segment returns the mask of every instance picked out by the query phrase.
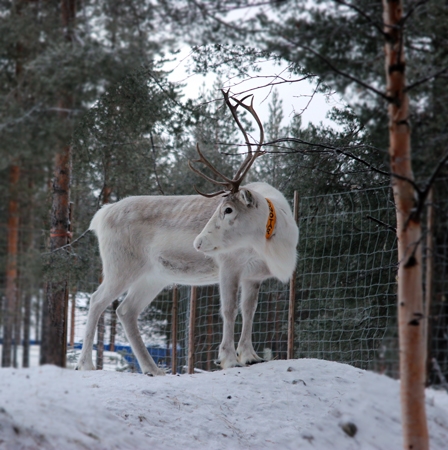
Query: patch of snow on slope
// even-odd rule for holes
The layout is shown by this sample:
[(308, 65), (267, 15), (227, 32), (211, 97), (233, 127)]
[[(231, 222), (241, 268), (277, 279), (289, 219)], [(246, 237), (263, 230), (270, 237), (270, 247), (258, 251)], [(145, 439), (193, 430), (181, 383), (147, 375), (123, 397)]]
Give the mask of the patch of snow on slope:
[[(248, 367), (191, 375), (152, 377), (137, 374), (101, 371), (81, 372), (47, 366), (28, 369), (1, 369), (0, 403), (0, 449), (169, 449), (180, 448), (191, 449), (389, 449), (402, 447), (399, 395), (399, 383), (389, 378), (339, 363), (308, 359), (284, 361), (273, 361)], [(427, 390), (427, 410), (432, 450), (445, 449), (448, 441), (448, 396), (446, 392)]]

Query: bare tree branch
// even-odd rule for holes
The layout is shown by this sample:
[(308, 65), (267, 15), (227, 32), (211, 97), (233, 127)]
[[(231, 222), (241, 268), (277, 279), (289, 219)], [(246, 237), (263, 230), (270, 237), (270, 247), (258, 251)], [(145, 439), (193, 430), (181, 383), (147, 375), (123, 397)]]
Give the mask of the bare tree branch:
[[(294, 83), (303, 81), (317, 76), (313, 74), (309, 74), (297, 79), (286, 79), (277, 75), (269, 76), (251, 76), (250, 79), (269, 78), (278, 79), (281, 81), (272, 81), (266, 84), (241, 91), (236, 93), (235, 95), (241, 95), (245, 93), (254, 91), (255, 90), (273, 86), (277, 85)], [(233, 88), (247, 81), (246, 79), (232, 85)]]
[(440, 160), (433, 172), (426, 183), (423, 190), (418, 191), (418, 203), (412, 215), (412, 218), (419, 219), (424, 207), (426, 200), (433, 185), (438, 175), (448, 160), (448, 151)]
[(305, 50), (315, 55), (331, 68), (334, 72), (348, 79), (370, 91), (374, 93), (389, 102), (393, 100), (390, 96), (357, 78), (339, 69), (327, 58), (317, 51), (306, 45), (300, 44), (302, 43), (287, 40), (292, 44)]
[(201, 12), (204, 17), (208, 17), (215, 21), (221, 25), (234, 31), (241, 32), (241, 30), (237, 27), (228, 22), (225, 21), (219, 18), (215, 15), (210, 12), (204, 4), (202, 4), (195, 0), (191, 0), (192, 2), (196, 7)]
[(433, 357), (431, 361), (433, 366), (434, 371), (436, 372), (439, 379), (442, 387), (448, 392), (448, 383), (436, 359), (436, 358)]
[(41, 253), (42, 256), (52, 254), (72, 246), (77, 242), (83, 238), (90, 230), (91, 229), (87, 229), (76, 239), (67, 244), (57, 248), (48, 252)]
[(394, 232), (395, 235), (396, 233), (396, 228), (380, 220), (369, 215), (367, 215), (366, 218), (367, 218), (388, 229), (389, 230)]
[(412, 89), (426, 82), (437, 78), (445, 73), (448, 73), (448, 67), (444, 67), (444, 68), (413, 83), (407, 86), (404, 91), (408, 92)]
[(343, 0), (334, 0), (335, 3), (342, 5), (354, 10), (355, 11), (360, 15), (363, 17), (385, 38), (387, 37), (387, 33), (385, 33), (382, 27), (383, 25), (378, 23), (372, 19), (369, 15), (365, 13), (362, 9), (355, 5), (347, 2)]
[(0, 130), (2, 130), (7, 127), (16, 125), (23, 121), (27, 118), (35, 111), (39, 109), (40, 104), (36, 104), (38, 105), (35, 105), (23, 115), (21, 117), (11, 120), (11, 121), (0, 124)]
[(424, 4), (428, 2), (428, 0), (419, 0), (421, 1), (417, 1), (412, 5), (411, 6), (409, 10), (402, 19), (401, 22), (403, 26), (406, 22), (412, 15), (417, 8)]
[[(321, 144), (311, 143), (298, 138), (282, 138), (271, 142), (265, 143), (266, 146), (270, 145), (271, 146), (277, 143), (287, 142), (291, 142), (298, 143), (313, 147), (318, 147), (323, 149), (322, 152), (329, 151), (345, 156), (362, 164), (369, 168), (371, 170), (375, 172), (389, 177), (393, 177), (400, 180), (407, 182), (412, 185), (418, 194), (421, 195), (422, 191), (415, 181), (409, 178), (402, 176), (401, 175), (383, 170), (376, 167), (370, 163), (355, 155), (352, 152), (344, 150), (341, 148), (336, 147), (326, 144)], [(295, 150), (288, 153), (299, 153), (299, 151)]]
[(150, 132), (150, 139), (152, 148), (153, 158), (153, 166), (156, 179), (156, 182), (159, 190), (162, 195), (166, 195), (165, 194), (161, 186), (160, 181), (158, 176), (156, 160), (156, 152), (154, 144), (152, 132)]

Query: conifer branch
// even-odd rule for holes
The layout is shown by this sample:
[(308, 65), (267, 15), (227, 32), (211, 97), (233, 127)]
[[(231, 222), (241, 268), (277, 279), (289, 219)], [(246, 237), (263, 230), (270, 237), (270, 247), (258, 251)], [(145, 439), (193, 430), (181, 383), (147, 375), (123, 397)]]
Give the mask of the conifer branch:
[(335, 3), (345, 6), (355, 11), (361, 16), (365, 18), (384, 38), (387, 38), (387, 33), (385, 33), (382, 27), (382, 25), (373, 20), (369, 15), (362, 10), (362, 9), (355, 5), (347, 2), (343, 0), (334, 0)]
[(313, 54), (323, 61), (323, 62), (329, 66), (332, 71), (342, 76), (372, 92), (389, 102), (393, 100), (390, 96), (368, 84), (356, 77), (337, 68), (332, 61), (331, 61), (323, 55), (309, 46), (301, 44), (298, 42), (289, 41), (290, 43), (307, 51)]

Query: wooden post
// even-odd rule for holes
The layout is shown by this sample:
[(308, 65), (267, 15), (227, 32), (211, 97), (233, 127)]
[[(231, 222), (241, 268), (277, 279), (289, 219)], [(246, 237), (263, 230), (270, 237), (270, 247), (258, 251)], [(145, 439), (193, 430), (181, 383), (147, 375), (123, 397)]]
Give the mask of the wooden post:
[(14, 326), (13, 331), (13, 361), (12, 366), (17, 369), (18, 365), (18, 348), (21, 344), (22, 324), (22, 306), (23, 302), (21, 289), (18, 287), (17, 289), (13, 325)]
[(23, 327), (24, 331), (23, 342), (22, 367), (28, 368), (30, 363), (30, 338), (31, 316), (31, 310), (32, 300), (31, 291), (31, 287), (29, 283), (27, 283), (26, 288), (24, 300), (24, 310)]
[(75, 288), (74, 287), (71, 293), (71, 317), (70, 338), (70, 347), (74, 348), (75, 341), (75, 337), (76, 307), (76, 299), (77, 289)]
[[(296, 283), (296, 269), (292, 275), (290, 281), (289, 303), (288, 322), (288, 330), (287, 353), (287, 359), (294, 359), (294, 336), (295, 314), (295, 305)], [(293, 212), (295, 221), (298, 226), (299, 214), (299, 198), (298, 191), (294, 191), (294, 199)]]
[[(69, 299), (70, 281), (70, 277), (69, 277), (65, 291), (64, 296), (64, 313), (63, 334), (62, 338), (63, 344), (62, 353), (62, 367), (66, 367), (67, 357), (68, 328), (68, 317)], [(73, 225), (74, 203), (69, 201), (69, 215), (68, 234), (67, 243), (68, 245), (71, 241), (73, 230)]]
[(281, 320), (281, 316), (280, 311), (281, 303), (280, 299), (281, 297), (281, 293), (277, 293), (275, 305), (274, 320), (275, 336), (274, 347), (277, 359), (282, 359), (282, 350), (283, 352), (282, 345), (282, 334), (280, 330), (281, 324), (282, 326)]
[(432, 290), (433, 268), (434, 259), (433, 244), (434, 209), (433, 206), (434, 192), (434, 188), (431, 188), (427, 200), (427, 214), (426, 247), (426, 283), (424, 313), (425, 318), (424, 341), (426, 344), (425, 364), (426, 368), (426, 384), (428, 384), (429, 375), (432, 368), (431, 355), (431, 329), (430, 316), (431, 308)]
[[(70, 325), (71, 323), (69, 337), (68, 341), (71, 348), (74, 348), (75, 340), (76, 303), (77, 287), (72, 287), (70, 296), (71, 298), (70, 321)], [(74, 218), (75, 206), (74, 202), (70, 202), (69, 213), (69, 234), (70, 232), (69, 243), (74, 231)], [(66, 294), (69, 295), (68, 289)], [(66, 335), (68, 330), (65, 330)]]
[(96, 370), (103, 370), (104, 350), (104, 346), (105, 324), (105, 312), (103, 312), (100, 317), (98, 322), (97, 329), (97, 341), (96, 364)]
[(207, 346), (206, 345), (207, 350), (206, 355), (207, 355), (206, 360), (206, 370), (211, 372), (212, 352), (212, 348), (213, 326), (213, 299), (214, 289), (212, 285), (207, 288), (207, 334), (206, 338)]
[(171, 334), (171, 338), (172, 352), (171, 357), (172, 373), (173, 375), (177, 373), (177, 344), (178, 322), (178, 290), (177, 285), (174, 285), (172, 295), (172, 315)]
[(110, 333), (109, 348), (111, 352), (115, 352), (116, 327), (117, 323), (117, 318), (116, 311), (119, 305), (119, 303), (118, 299), (115, 299), (112, 304), (111, 316), (110, 329)]
[(273, 300), (273, 293), (269, 292), (267, 296), (266, 306), (267, 320), (266, 340), (266, 344), (269, 344), (271, 350), (273, 351), (274, 341), (275, 337), (274, 324), (275, 317), (273, 313), (274, 308), (273, 304), (275, 300)]
[(194, 371), (194, 362), (195, 340), (195, 331), (196, 313), (197, 293), (197, 289), (196, 285), (191, 287), (190, 304), (189, 330), (188, 356), (188, 373), (193, 375)]

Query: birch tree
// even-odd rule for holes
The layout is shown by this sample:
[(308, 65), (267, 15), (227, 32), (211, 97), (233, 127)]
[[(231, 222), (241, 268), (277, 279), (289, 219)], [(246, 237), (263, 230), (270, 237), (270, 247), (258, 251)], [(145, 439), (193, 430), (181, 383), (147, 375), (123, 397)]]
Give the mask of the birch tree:
[(425, 356), (423, 294), (422, 230), (420, 213), (426, 195), (416, 190), (412, 166), (409, 101), (406, 91), (406, 66), (403, 42), (404, 37), (403, 20), (404, 15), (402, 0), (384, 0), (384, 30), (386, 38), (385, 50), (386, 62), (387, 95), (389, 99), (389, 153), (397, 220), (398, 256), (398, 318), (400, 353), (400, 381), (404, 449), (429, 449), (429, 441), (425, 408)]
[[(429, 442), (426, 421), (424, 399), (425, 370), (423, 329), (427, 319), (423, 312), (422, 234), (421, 219), (429, 191), (437, 176), (446, 172), (447, 152), (440, 142), (448, 142), (440, 122), (441, 102), (433, 97), (432, 90), (448, 76), (448, 62), (446, 52), (446, 19), (448, 12), (447, 5), (434, 1), (408, 2), (406, 12), (402, 2), (397, 0), (379, 2), (335, 0), (318, 2), (294, 1), (257, 4), (225, 2), (213, 6), (205, 2), (184, 2), (171, 5), (175, 11), (177, 23), (187, 26), (185, 22), (187, 3), (189, 21), (194, 17), (207, 31), (200, 36), (196, 26), (189, 36), (194, 43), (216, 42), (212, 35), (219, 35), (219, 40), (254, 46), (288, 62), (291, 70), (317, 74), (321, 80), (339, 91), (350, 105), (375, 146), (371, 146), (371, 153), (366, 155), (372, 169), (387, 154), (379, 149), (389, 147), (389, 170), (376, 171), (389, 174), (393, 189), (397, 223), (398, 253), (397, 302), (400, 349), (400, 369), (404, 448), (427, 449)], [(200, 50), (202, 67), (217, 67), (220, 63), (219, 53), (233, 52), (234, 48), (217, 45), (214, 49), (210, 47)], [(412, 159), (418, 168), (420, 181), (415, 179), (412, 168)], [(384, 76), (384, 45), (386, 52), (386, 76)], [(411, 156), (411, 139), (416, 150)], [(244, 14), (235, 14), (236, 10), (245, 9)], [(412, 81), (407, 84), (405, 75), (411, 76)], [(439, 94), (446, 99), (446, 92), (438, 90)], [(433, 107), (436, 103), (438, 112), (435, 117)], [(411, 129), (411, 117), (415, 125)]]

